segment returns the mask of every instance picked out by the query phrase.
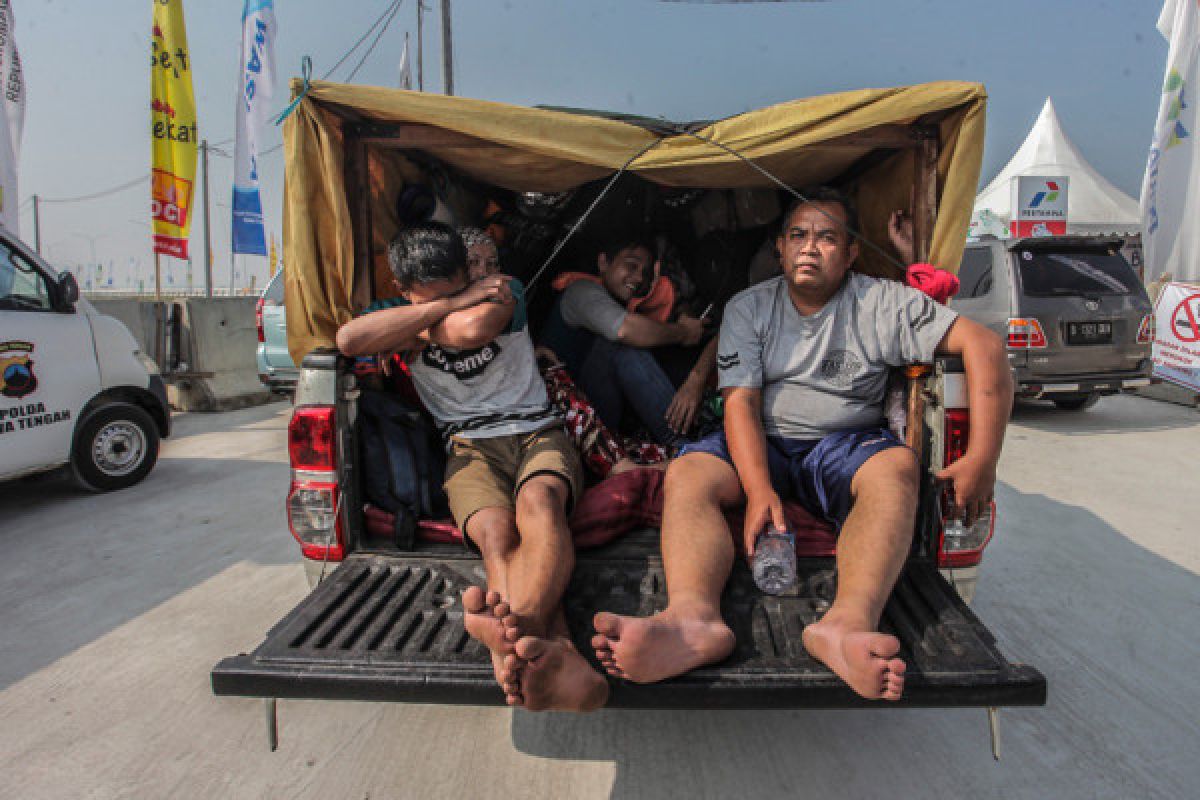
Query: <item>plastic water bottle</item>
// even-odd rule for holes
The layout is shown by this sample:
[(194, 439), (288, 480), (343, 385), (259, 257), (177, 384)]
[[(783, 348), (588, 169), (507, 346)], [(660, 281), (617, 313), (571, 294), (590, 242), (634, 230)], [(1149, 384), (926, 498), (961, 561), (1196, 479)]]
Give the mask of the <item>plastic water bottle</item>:
[(769, 525), (757, 538), (752, 564), (752, 571), (754, 580), (759, 589), (766, 593), (774, 595), (782, 594), (795, 583), (797, 575), (797, 566), (794, 534), (789, 530), (775, 528)]

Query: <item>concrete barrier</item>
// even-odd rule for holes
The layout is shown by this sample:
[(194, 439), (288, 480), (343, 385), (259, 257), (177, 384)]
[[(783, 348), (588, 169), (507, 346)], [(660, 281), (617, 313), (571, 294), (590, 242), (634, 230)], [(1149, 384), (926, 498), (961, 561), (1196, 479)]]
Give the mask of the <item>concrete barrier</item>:
[[(255, 318), (256, 296), (200, 298), (170, 298), (160, 302), (149, 298), (111, 298), (91, 296), (89, 300), (99, 312), (119, 320), (129, 329), (143, 352), (158, 360), (168, 386), (168, 398), (173, 408), (182, 411), (215, 411), (230, 410), (268, 402), (271, 396), (258, 377), (256, 358), (257, 340)], [(172, 303), (180, 306), (178, 363), (167, 363), (166, 342), (161, 331)]]
[(180, 370), (183, 374), (170, 382), (168, 394), (173, 407), (185, 411), (221, 411), (267, 403), (271, 394), (258, 378), (256, 360), (257, 340), (255, 318), (256, 297), (233, 298), (190, 298), (178, 301), (182, 307), (182, 326), (185, 333), (184, 352), (188, 354)]
[(1196, 407), (1200, 398), (1200, 393), (1168, 382), (1164, 382), (1150, 386), (1138, 388), (1135, 393), (1143, 397), (1190, 407)]

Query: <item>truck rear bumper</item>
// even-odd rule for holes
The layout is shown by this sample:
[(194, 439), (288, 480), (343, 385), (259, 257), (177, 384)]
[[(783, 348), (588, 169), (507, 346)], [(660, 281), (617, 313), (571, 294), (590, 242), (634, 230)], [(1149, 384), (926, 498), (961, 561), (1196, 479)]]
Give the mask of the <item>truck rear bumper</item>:
[[(487, 651), (464, 633), (459, 595), (463, 588), (482, 579), (481, 563), (454, 550), (454, 557), (353, 554), (275, 628), (254, 652), (224, 659), (212, 671), (213, 693), (236, 696), (492, 705), (505, 703), (493, 677)], [(771, 597), (758, 592), (743, 564), (739, 563), (723, 599), (723, 614), (737, 636), (738, 650), (724, 662), (652, 686), (612, 680), (609, 707), (651, 709), (744, 709), (880, 707), (884, 703), (860, 698), (804, 650), (800, 633), (829, 607), (835, 584), (830, 560), (801, 563), (801, 578), (793, 596)], [(885, 611), (882, 629), (899, 637), (908, 670), (904, 695), (897, 705), (930, 707), (1043, 705), (1046, 697), (1046, 681), (1035, 668), (1005, 661), (987, 630), (931, 564), (908, 564)], [(578, 648), (590, 658), (591, 616), (599, 609), (646, 616), (665, 606), (665, 583), (660, 565), (652, 558), (641, 563), (589, 558), (581, 559), (567, 596), (567, 617)]]

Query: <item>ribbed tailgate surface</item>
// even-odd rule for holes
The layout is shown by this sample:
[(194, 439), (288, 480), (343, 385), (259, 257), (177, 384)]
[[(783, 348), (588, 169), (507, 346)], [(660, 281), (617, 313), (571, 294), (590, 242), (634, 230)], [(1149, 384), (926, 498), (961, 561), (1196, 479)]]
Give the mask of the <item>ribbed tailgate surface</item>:
[[(213, 671), (214, 692), (232, 695), (483, 704), (502, 704), (503, 698), (493, 681), (487, 651), (465, 634), (459, 594), (468, 584), (482, 584), (482, 562), (466, 557), (353, 555), (275, 627), (254, 653), (224, 659)], [(793, 595), (772, 598), (759, 592), (740, 563), (724, 596), (723, 614), (737, 635), (738, 649), (726, 662), (652, 687), (614, 681), (610, 705), (627, 707), (708, 708), (850, 707), (864, 704), (822, 665), (808, 656), (800, 640), (804, 626), (818, 619), (833, 598), (835, 583), (831, 561), (801, 563), (801, 578)], [(987, 630), (930, 565), (908, 565), (885, 611), (883, 629), (898, 636), (910, 671), (903, 704), (936, 706), (1025, 705), (1045, 703), (1045, 681), (1035, 669), (1006, 663)], [(581, 558), (568, 594), (568, 619), (579, 648), (590, 656), (591, 616), (598, 610), (647, 615), (665, 606), (665, 583), (657, 560)]]

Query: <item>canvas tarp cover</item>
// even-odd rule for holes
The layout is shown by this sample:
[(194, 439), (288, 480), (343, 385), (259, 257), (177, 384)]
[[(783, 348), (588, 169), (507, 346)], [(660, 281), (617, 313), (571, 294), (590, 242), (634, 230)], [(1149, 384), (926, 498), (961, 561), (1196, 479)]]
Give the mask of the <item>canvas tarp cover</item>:
[[(312, 348), (333, 346), (336, 329), (353, 316), (354, 252), (350, 212), (346, 197), (342, 127), (346, 118), (363, 122), (419, 124), (476, 140), (471, 147), (423, 147), (424, 151), (477, 181), (518, 191), (559, 191), (609, 176), (658, 139), (664, 140), (632, 162), (628, 171), (668, 187), (774, 188), (776, 184), (734, 155), (688, 134), (665, 135), (616, 119), (387, 88), (312, 82), (284, 125), (286, 163), (284, 230), (289, 348), (297, 364)], [(793, 101), (734, 116), (698, 129), (695, 133), (733, 149), (793, 187), (834, 180), (873, 150), (872, 145), (821, 146), (831, 140), (885, 125), (933, 120), (939, 129), (938, 204), (930, 261), (956, 271), (968, 228), (982, 158), (986, 96), (981, 84), (941, 82), (901, 88), (860, 90)], [(863, 235), (886, 247), (886, 224), (891, 210), (910, 207), (915, 165), (912, 153), (897, 151), (856, 178), (854, 194), (862, 217)], [(371, 169), (371, 195), (394, 198), (404, 177), (394, 169)], [(884, 275), (891, 265), (863, 246), (860, 268)], [(300, 81), (292, 81), (293, 97), (303, 91)]]

